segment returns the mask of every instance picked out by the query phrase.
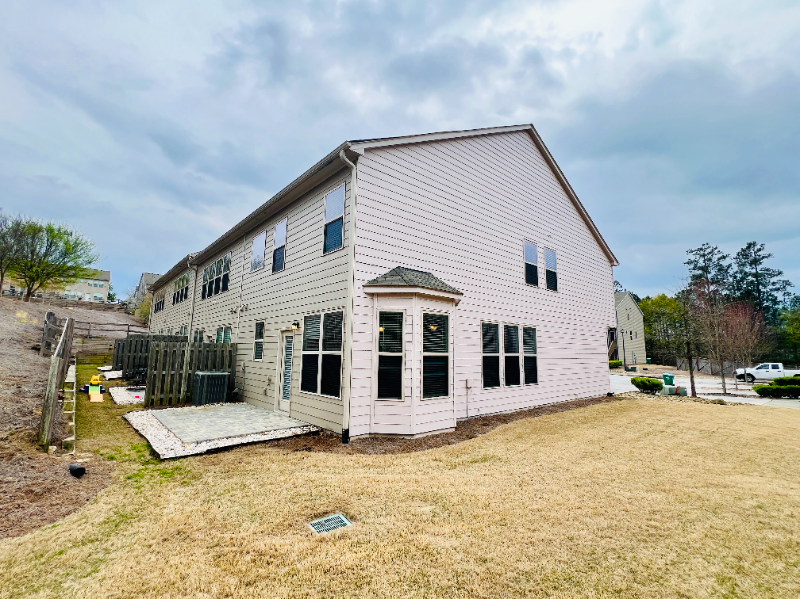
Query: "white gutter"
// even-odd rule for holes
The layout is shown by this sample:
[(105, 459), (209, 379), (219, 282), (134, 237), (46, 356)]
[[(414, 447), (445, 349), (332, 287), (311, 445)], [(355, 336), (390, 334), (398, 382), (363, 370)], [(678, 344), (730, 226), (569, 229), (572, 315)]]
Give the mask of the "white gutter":
[(342, 443), (349, 443), (350, 416), (352, 385), (352, 377), (354, 318), (355, 287), (356, 213), (358, 184), (357, 183), (357, 166), (346, 157), (344, 147), (339, 151), (339, 157), (351, 170), (351, 211), (348, 229), (348, 238), (351, 245), (349, 257), (349, 275), (347, 281), (346, 323), (347, 331), (345, 338), (345, 376), (346, 388), (343, 395)]

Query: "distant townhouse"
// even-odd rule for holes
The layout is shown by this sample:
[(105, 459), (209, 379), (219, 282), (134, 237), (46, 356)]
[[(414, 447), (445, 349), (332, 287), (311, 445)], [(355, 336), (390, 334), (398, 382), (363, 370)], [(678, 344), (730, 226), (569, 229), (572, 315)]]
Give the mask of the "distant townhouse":
[[(111, 271), (95, 270), (86, 278), (81, 278), (70, 284), (63, 287), (53, 287), (38, 291), (35, 297), (58, 298), (103, 303), (107, 301), (111, 279)], [(10, 280), (3, 284), (2, 295), (24, 296), (26, 290), (16, 282)]]
[(138, 284), (132, 295), (128, 299), (128, 307), (131, 309), (135, 309), (140, 304), (147, 294), (149, 289), (162, 275), (151, 273), (142, 273)]
[(646, 364), (646, 349), (643, 314), (636, 301), (630, 293), (626, 291), (614, 293), (616, 315), (618, 326), (616, 337), (616, 357), (611, 358), (623, 360), (626, 365)]
[(616, 325), (612, 270), (616, 259), (532, 125), (345, 142), (203, 250), (185, 257), (154, 283), (150, 332), (179, 332), (192, 339), (237, 342), (237, 385), (245, 401), (351, 436), (374, 434), (418, 435), (453, 429), (458, 419), (607, 394), (609, 387), (606, 338)]

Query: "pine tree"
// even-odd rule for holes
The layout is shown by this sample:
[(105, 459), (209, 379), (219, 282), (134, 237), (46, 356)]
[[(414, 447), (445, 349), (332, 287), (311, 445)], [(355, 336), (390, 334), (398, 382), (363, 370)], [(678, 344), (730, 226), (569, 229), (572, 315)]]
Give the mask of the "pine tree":
[(765, 262), (774, 256), (765, 251), (765, 244), (751, 241), (735, 255), (734, 261), (735, 267), (732, 278), (731, 293), (737, 300), (747, 302), (764, 315), (766, 322), (773, 325), (778, 322), (781, 305), (792, 295), (788, 291), (793, 285), (789, 280), (781, 279), (783, 271), (765, 266)]

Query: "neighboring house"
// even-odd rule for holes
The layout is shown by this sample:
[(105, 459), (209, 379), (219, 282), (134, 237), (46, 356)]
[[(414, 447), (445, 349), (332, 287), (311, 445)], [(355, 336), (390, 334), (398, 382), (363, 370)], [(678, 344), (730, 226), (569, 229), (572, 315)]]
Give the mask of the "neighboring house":
[(618, 357), (611, 359), (621, 359), (627, 365), (646, 363), (646, 353), (643, 314), (637, 303), (630, 293), (626, 292), (614, 292), (617, 321), (616, 349)]
[(106, 302), (109, 290), (111, 275), (110, 271), (97, 270), (88, 278), (80, 279), (73, 283), (65, 287), (62, 293), (68, 299), (74, 299), (86, 301), (101, 302)]
[(148, 292), (148, 288), (152, 286), (160, 277), (162, 275), (151, 273), (142, 273), (140, 280), (134, 292), (128, 300), (128, 307), (131, 309), (135, 309), (142, 301)]
[[(96, 270), (88, 278), (80, 279), (62, 288), (49, 288), (45, 290), (40, 290), (36, 293), (36, 297), (57, 298), (106, 303), (108, 295), (111, 275), (110, 271)], [(3, 284), (2, 294), (24, 296), (26, 290), (18, 284), (11, 281)]]
[(417, 435), (454, 428), (457, 419), (606, 394), (609, 390), (606, 342), (608, 329), (615, 327), (612, 268), (618, 263), (532, 125), (345, 142), (198, 254), (181, 261), (153, 285), (154, 303), (150, 324), (151, 332), (185, 331), (189, 338), (237, 342), (237, 385), (246, 401), (342, 433), (343, 439), (366, 434)]

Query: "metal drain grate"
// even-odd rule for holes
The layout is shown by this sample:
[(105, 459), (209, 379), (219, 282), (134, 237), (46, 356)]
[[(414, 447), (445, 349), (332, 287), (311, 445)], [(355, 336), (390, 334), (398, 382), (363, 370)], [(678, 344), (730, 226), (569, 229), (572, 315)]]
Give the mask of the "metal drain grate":
[(335, 514), (313, 521), (309, 523), (310, 528), (318, 534), (320, 534), (328, 532), (351, 525), (351, 521), (342, 514)]

